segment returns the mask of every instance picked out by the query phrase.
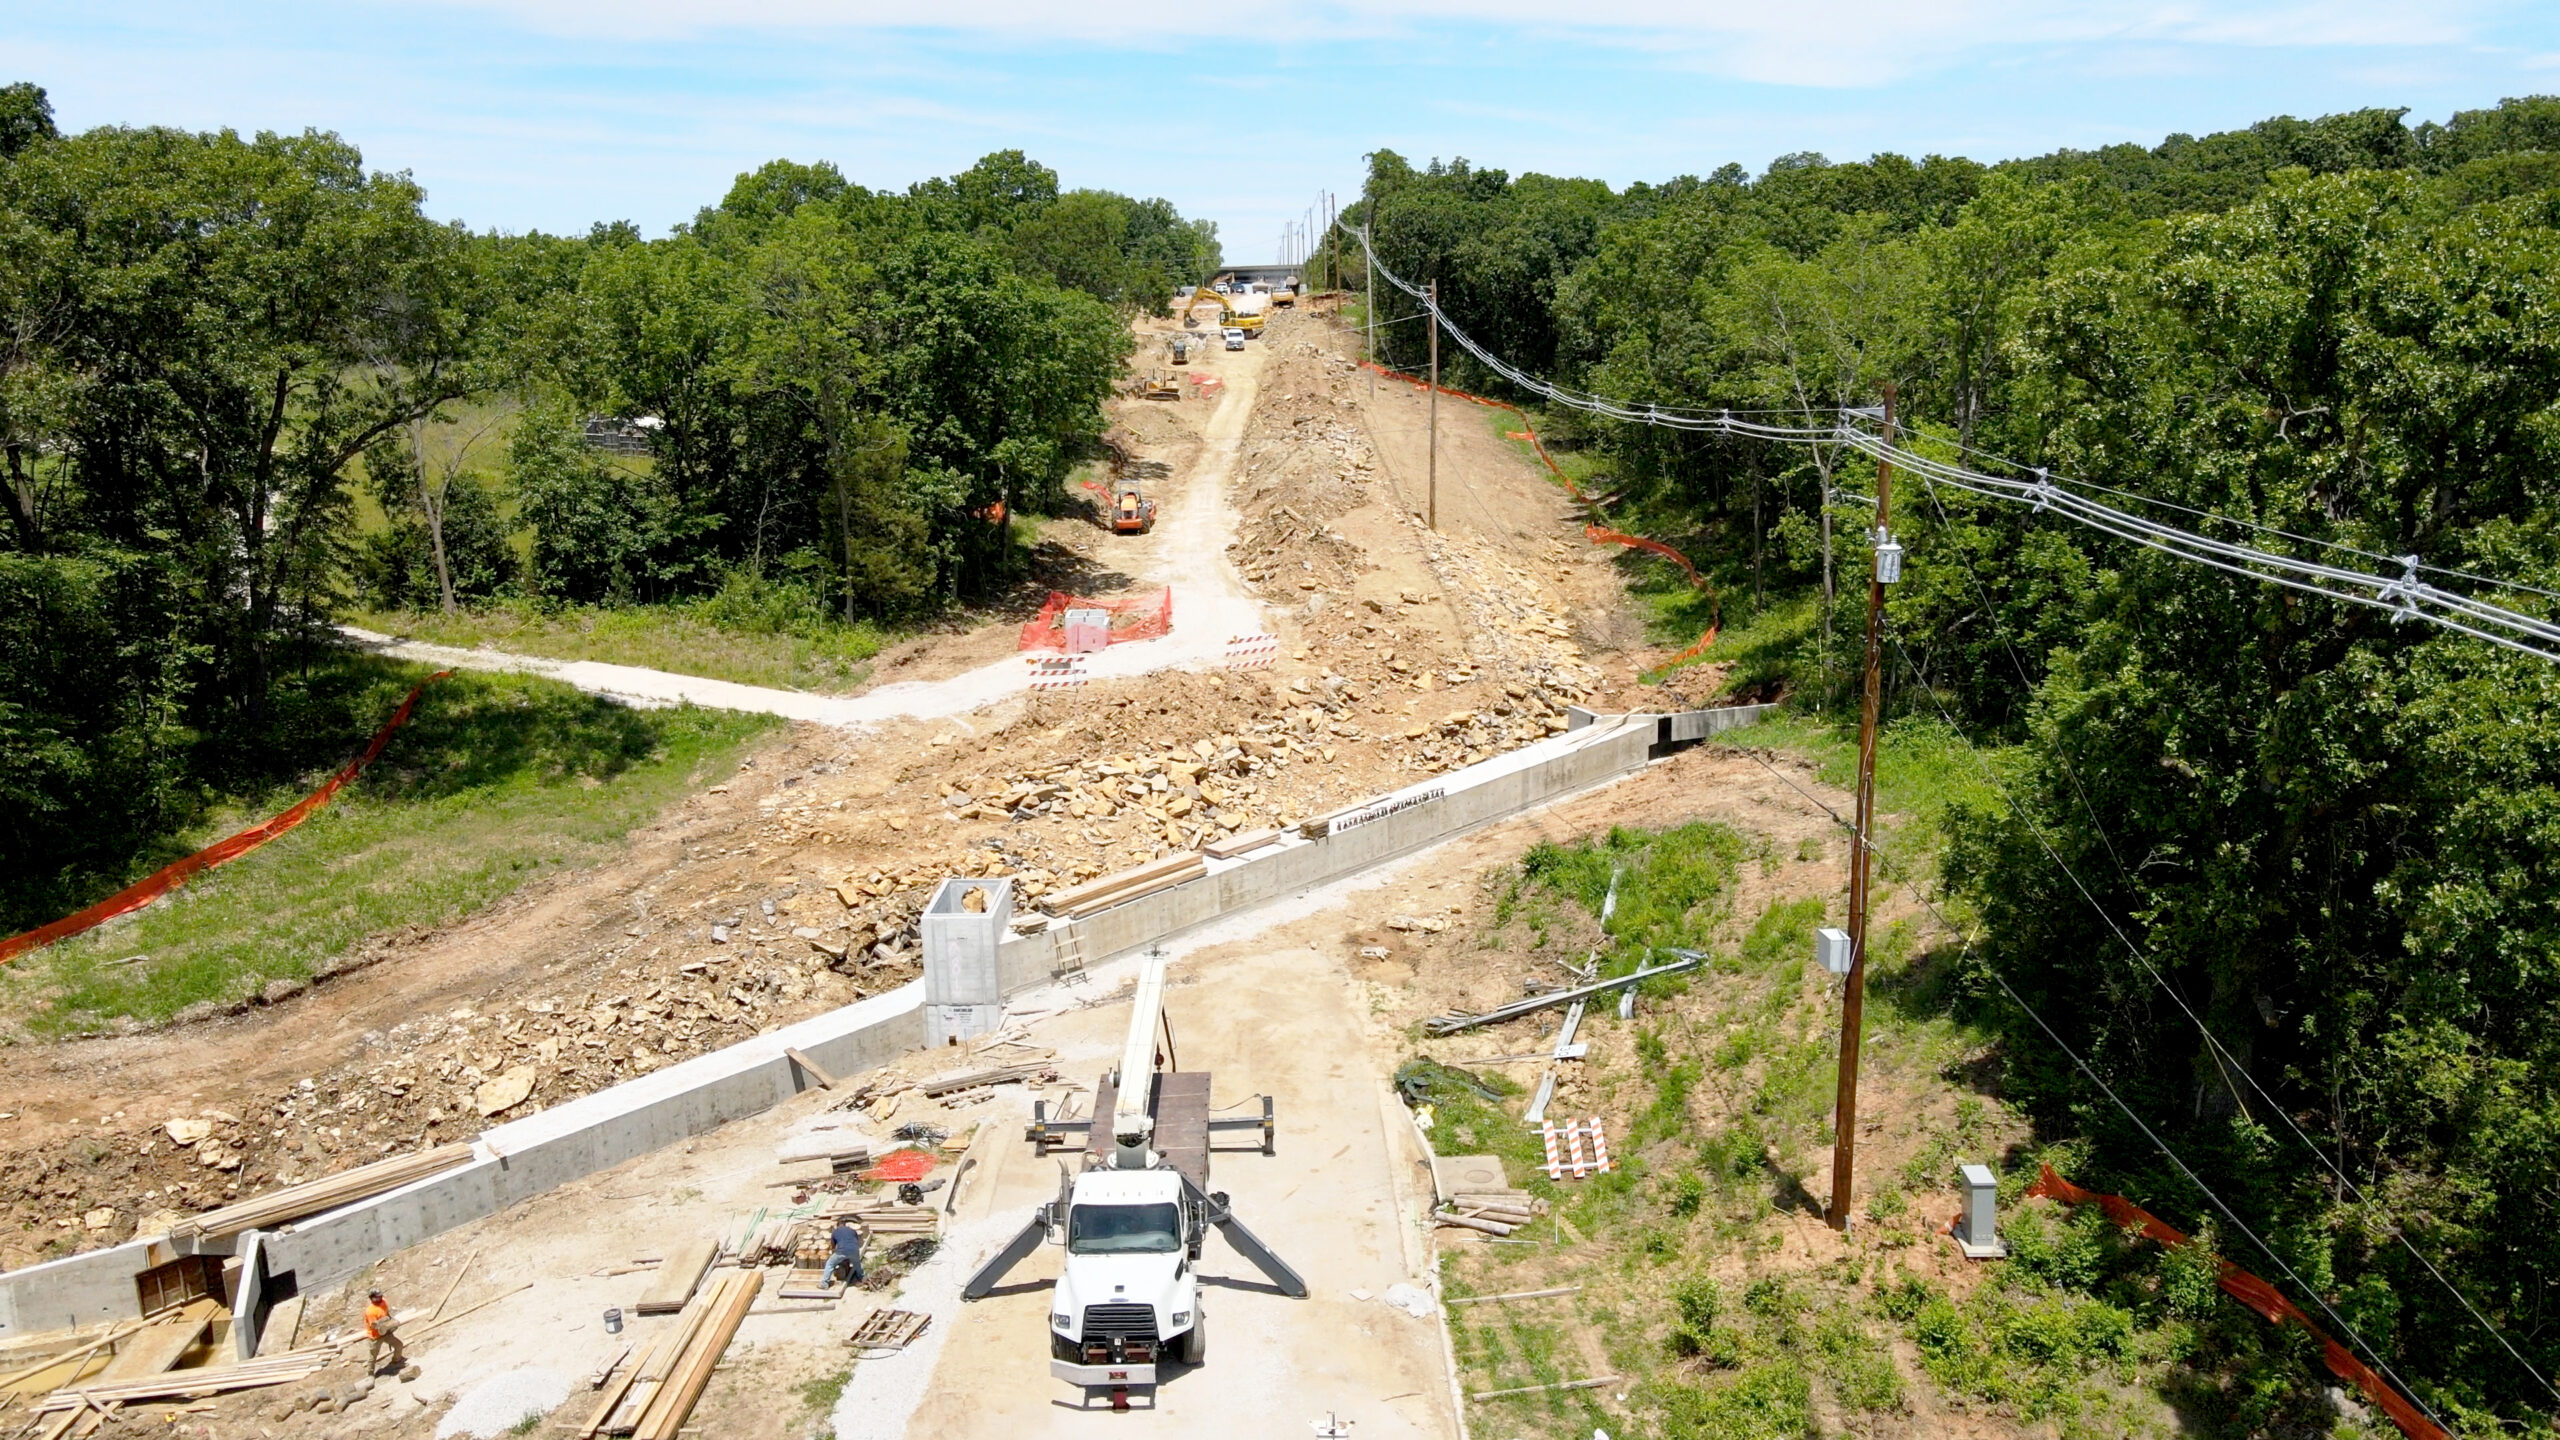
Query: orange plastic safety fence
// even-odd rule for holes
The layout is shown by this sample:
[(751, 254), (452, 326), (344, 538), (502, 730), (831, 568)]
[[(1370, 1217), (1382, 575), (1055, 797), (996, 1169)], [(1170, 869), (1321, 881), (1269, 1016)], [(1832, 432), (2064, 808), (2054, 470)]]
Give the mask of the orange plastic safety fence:
[[(2218, 1279), (2219, 1288), (2270, 1322), (2299, 1324), (2322, 1345), (2324, 1362), (2335, 1376), (2354, 1384), (2412, 1440), (2445, 1440), (2445, 1432), (2428, 1419), (2415, 1405), (2338, 1342), (2325, 1334), (2296, 1306), (2268, 1282), (2224, 1260)], [(2085, 1190), (2061, 1178), (2048, 1164), (2025, 1193), (2052, 1198), (2071, 1204), (2095, 1204), (2120, 1228), (2135, 1229), (2164, 1246), (2183, 1245), (2188, 1237), (2121, 1196)]]
[(0, 964), (6, 964), (31, 951), (84, 932), (121, 915), (135, 911), (184, 884), (193, 875), (236, 859), (294, 828), (326, 804), (384, 751), (394, 731), (406, 722), (427, 686), (452, 674), (442, 670), (412, 690), (359, 756), (349, 762), (316, 791), (280, 814), (180, 860), (104, 900), (71, 915), (0, 942)]
[(1672, 547), (1657, 541), (1610, 530), (1594, 525), (1586, 526), (1586, 539), (1595, 544), (1612, 543), (1640, 549), (1665, 556), (1681, 566), (1694, 586), (1703, 586), (1705, 582), (1685, 555)]
[(1020, 628), (1018, 650), (1065, 650), (1064, 616), (1069, 609), (1100, 609), (1109, 613), (1109, 644), (1148, 639), (1169, 633), (1172, 622), (1172, 592), (1169, 586), (1154, 595), (1131, 599), (1112, 600), (1070, 596), (1060, 592), (1051, 592), (1038, 615)]

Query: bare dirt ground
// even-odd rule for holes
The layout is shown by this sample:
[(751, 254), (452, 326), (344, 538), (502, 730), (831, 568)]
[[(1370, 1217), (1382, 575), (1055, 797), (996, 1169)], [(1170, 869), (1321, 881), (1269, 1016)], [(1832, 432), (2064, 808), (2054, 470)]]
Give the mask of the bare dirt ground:
[[(549, 882), (443, 933), (381, 938), (369, 963), (282, 1004), (158, 1033), (0, 1052), (12, 1119), (0, 1120), (0, 1264), (116, 1242), (176, 1211), (480, 1127), (479, 1086), (527, 1070), (535, 1089), (509, 1117), (901, 983), (916, 974), (915, 909), (946, 874), (1008, 874), (1030, 895), (1228, 833), (1290, 821), (1553, 733), (1570, 702), (1606, 711), (1674, 703), (1632, 678), (1649, 663), (1608, 553), (1585, 545), (1569, 499), (1469, 406), (1443, 399), (1439, 533), (1420, 525), (1423, 396), (1356, 371), (1349, 337), (1309, 317), (1284, 316), (1244, 355), (1210, 352), (1225, 399), (1119, 403), (1116, 421), (1138, 457), (1169, 464), (1157, 533), (1131, 540), (1075, 518), (1045, 522), (1042, 541), (1085, 594), (1175, 582), (1222, 597), (1176, 627), (1252, 602), (1281, 644), (1268, 670), (1173, 669), (852, 732), (804, 724), (637, 835), (623, 860)], [(1752, 845), (1729, 908), (1738, 925), (1778, 898), (1838, 892), (1846, 848), (1815, 800), (1845, 806), (1803, 769), (1709, 748), (1183, 943), (1172, 1005), (1187, 1061), (1218, 1073), (1217, 1104), (1265, 1090), (1279, 1098), (1280, 1154), (1220, 1156), (1218, 1181), (1315, 1291), (1288, 1302), (1214, 1239), (1210, 1366), (1164, 1385), (1151, 1433), (1293, 1434), (1331, 1410), (1370, 1434), (1453, 1434), (1457, 1411), (1441, 1328), (1380, 1303), (1396, 1280), (1565, 1274), (1563, 1249), (1529, 1260), (1420, 1224), (1429, 1172), (1387, 1075), (1417, 1053), (1536, 1076), (1496, 1057), (1542, 1050), (1553, 1016), (1431, 1043), (1414, 1039), (1421, 1016), (1504, 1001), (1555, 967), (1520, 946), (1485, 943), (1499, 891), (1528, 847), (1626, 825), (1726, 824)], [(186, 1420), (203, 1436), (431, 1435), (448, 1404), (521, 1369), (550, 1371), (572, 1394), (548, 1427), (585, 1413), (584, 1376), (663, 1319), (604, 1334), (603, 1308), (630, 1305), (649, 1277), (626, 1268), (693, 1235), (735, 1234), (796, 1198), (772, 1187), (777, 1145), (843, 1098), (813, 1091), (769, 1113), (577, 1183), (388, 1259), (371, 1277), (403, 1303), (429, 1302), (469, 1263), (455, 1307), (492, 1300), (418, 1346), (423, 1373), (328, 1416), (292, 1403), (355, 1376), (344, 1366), (299, 1389), (222, 1399)], [(958, 1108), (908, 1106), (872, 1128), (919, 1118), (969, 1134), (972, 1169), (936, 1255), (835, 1306), (761, 1300), (695, 1416), (699, 1433), (742, 1440), (1028, 1432), (1084, 1427), (1042, 1364), (1043, 1253), (990, 1302), (962, 1308), (956, 1287), (1056, 1183), (1020, 1137), (1031, 1094), (1014, 1086)], [(1630, 1026), (1603, 1020), (1557, 1108), (1625, 1127), (1648, 1093), (1636, 1035), (1647, 1025), (1706, 1048), (1717, 991), (1706, 981)], [(1918, 1194), (1903, 1238), (1842, 1241), (1796, 1207), (1762, 1215), (1733, 1263), (1813, 1271), (1888, 1244), (1962, 1282), (1919, 1232), (1953, 1197)], [(1107, 966), (1082, 991), (1024, 999), (1019, 1034), (1058, 1056), (1053, 1101), (1107, 1063), (1121, 1015)], [(1868, 1153), (1879, 1172), (1915, 1154), (1955, 1101), (1933, 1072), (1878, 1059)], [(881, 686), (952, 679), (1011, 656), (1011, 627), (991, 627), (882, 665)], [(1615, 1335), (1662, 1308), (1654, 1293), (1564, 1327), (1560, 1366), (1610, 1374)], [(845, 1338), (874, 1304), (932, 1313), (927, 1336), (903, 1354), (856, 1359)], [(1879, 1433), (2016, 1435), (2009, 1422), (1940, 1412), (1919, 1383), (1912, 1411)], [(1689, 1105), (1703, 1127), (1759, 1075), (1748, 1069), (1703, 1084)], [(350, 1324), (353, 1287), (312, 1299), (301, 1338)], [(1479, 1434), (1589, 1433), (1506, 1410), (1476, 1415)], [(1823, 1157), (1806, 1146), (1769, 1155), (1772, 1169), (1820, 1192)], [(1626, 1239), (1601, 1238), (1578, 1258), (1640, 1274)], [(164, 1120), (208, 1119), (212, 1140), (177, 1145)], [(914, 1055), (889, 1070), (910, 1077), (949, 1068), (949, 1057)], [(1819, 1024), (1822, 980), (1806, 974), (1801, 999)], [(1440, 929), (1386, 928), (1386, 916), (1426, 916)], [(1911, 916), (1907, 897), (1889, 897), (1881, 923)]]
[[(1035, 888), (1097, 874), (1218, 833), (1296, 818), (1551, 733), (1565, 703), (1638, 704), (1624, 660), (1595, 665), (1566, 622), (1601, 607), (1616, 580), (1606, 567), (1544, 549), (1517, 562), (1522, 575), (1434, 569), (1359, 415), (1366, 384), (1347, 365), (1348, 337), (1310, 317), (1282, 316), (1252, 352), (1209, 352), (1224, 399), (1117, 403), (1141, 454), (1173, 465), (1155, 534), (1120, 538), (1074, 520), (1049, 523), (1135, 585), (1190, 581), (1210, 598), (1205, 618), (1178, 611), (1177, 630), (1226, 642), (1222, 606), (1247, 593), (1265, 605), (1283, 649), (1272, 669), (1097, 680), (1085, 689), (1009, 699), (937, 722), (887, 720), (865, 735), (804, 724), (640, 833), (618, 862), (549, 880), (442, 932), (378, 936), (354, 965), (297, 997), (215, 1020), (116, 1038), (1, 1049), (0, 1265), (117, 1243), (165, 1218), (406, 1146), (472, 1134), (484, 1118), (473, 1100), (485, 1080), (530, 1066), (536, 1087), (513, 1116), (902, 982), (915, 973), (914, 909), (944, 873), (1011, 873)], [(1451, 429), (1443, 473), (1556, 519), (1556, 546), (1578, 540), (1542, 473), (1500, 444)], [(177, 1143), (164, 1121), (204, 1119), (214, 1143)], [(1149, 641), (1102, 657), (1142, 665)], [(1010, 626), (970, 644), (1011, 647)]]

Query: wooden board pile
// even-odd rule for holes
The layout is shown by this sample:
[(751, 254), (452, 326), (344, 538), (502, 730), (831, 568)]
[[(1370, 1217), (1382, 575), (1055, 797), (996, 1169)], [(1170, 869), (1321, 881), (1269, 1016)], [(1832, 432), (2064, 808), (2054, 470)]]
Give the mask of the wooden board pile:
[(1052, 915), (1078, 919), (1205, 875), (1206, 859), (1197, 851), (1187, 851), (1042, 897), (1039, 907)]
[(581, 1437), (630, 1436), (637, 1440), (674, 1440), (691, 1414), (718, 1363), (762, 1289), (765, 1275), (758, 1269), (726, 1275), (702, 1291), (684, 1311), (674, 1328), (652, 1341), (632, 1367), (607, 1382), (588, 1420), (577, 1432)]
[(268, 1229), (298, 1219), (348, 1205), (468, 1163), (473, 1153), (470, 1143), (457, 1143), (394, 1157), (260, 1195), (235, 1204), (185, 1218), (172, 1228), (173, 1237), (223, 1239), (254, 1229)]
[(983, 1089), (1000, 1084), (1044, 1081), (1056, 1078), (1054, 1052), (1043, 1051), (1034, 1057), (1015, 1062), (973, 1070), (953, 1072), (920, 1081), (918, 1087), (928, 1098), (937, 1098), (961, 1092)]
[(634, 1307), (637, 1314), (647, 1315), (676, 1313), (685, 1309), (719, 1250), (718, 1242), (707, 1238), (683, 1242), (673, 1249), (653, 1277), (651, 1285)]
[(866, 1199), (856, 1199), (822, 1209), (818, 1216), (830, 1222), (837, 1218), (850, 1218), (864, 1235), (898, 1237), (939, 1234), (936, 1213), (928, 1206), (904, 1205)]
[(810, 1236), (811, 1222), (790, 1216), (778, 1216), (763, 1220), (750, 1231), (733, 1258), (735, 1265), (750, 1268), (792, 1262)]
[(1545, 1211), (1545, 1203), (1522, 1190), (1507, 1189), (1496, 1191), (1474, 1192), (1452, 1195), (1434, 1215), (1436, 1223), (1472, 1230), (1499, 1237), (1509, 1235)]
[(159, 1375), (114, 1383), (101, 1379), (54, 1391), (34, 1406), (35, 1412), (60, 1417), (50, 1425), (35, 1432), (40, 1440), (58, 1440), (88, 1411), (110, 1414), (128, 1404), (187, 1399), (245, 1389), (299, 1382), (328, 1364), (336, 1347), (319, 1347), (225, 1365), (174, 1371)]

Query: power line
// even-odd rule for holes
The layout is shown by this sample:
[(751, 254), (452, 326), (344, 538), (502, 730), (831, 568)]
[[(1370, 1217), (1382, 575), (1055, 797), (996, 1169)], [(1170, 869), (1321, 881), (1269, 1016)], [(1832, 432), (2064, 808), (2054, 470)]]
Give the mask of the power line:
[[(1487, 352), (1442, 312), (1439, 326), (1489, 370), (1556, 403), (1633, 423), (1804, 444), (1837, 443), (1922, 476), (1944, 521), (1935, 483), (1991, 498), (2027, 503), (2106, 534), (2235, 575), (2390, 612), (2396, 620), (2419, 619), (2549, 661), (2560, 662), (2560, 626), (2418, 580), (2423, 571), (2560, 598), (2552, 591), (2423, 564), (2416, 556), (2392, 557), (2081, 481), (2068, 490), (2039, 468), (2031, 480), (1992, 475), (1921, 456), (1852, 424), (1858, 412), (1844, 411), (1833, 429), (1773, 426), (1735, 419), (1735, 411), (1631, 405), (1537, 380)], [(2323, 1153), (2226, 1047), (2070, 868), (1924, 681), (1921, 687), (2046, 853), (2143, 969), (2194, 1023), (2219, 1064), (2238, 1072), (2311, 1154), (2362, 1204), (2370, 1204), (2361, 1188)], [(2077, 490), (2086, 489), (2402, 568), (2399, 577), (2383, 576), (2195, 535), (2091, 499)], [(2408, 1388), (2368, 1343), (2230, 1210), (1986, 963), (1985, 971), (2174, 1164), (2408, 1393)], [(2393, 1236), (2545, 1390), (2560, 1399), (2557, 1389), (2394, 1224)], [(1374, 271), (1424, 305), (1426, 314), (1440, 311), (1435, 297), (1405, 281), (1378, 261), (1367, 229), (1357, 232)], [(2074, 772), (2073, 785), (2121, 873), (2123, 865)], [(1898, 634), (1892, 638), (1907, 670), (1920, 674)], [(2024, 669), (2003, 631), (2000, 638), (2023, 677)]]
[[(2415, 554), (2387, 558), (2399, 575), (2378, 574), (2260, 549), (2177, 529), (2093, 499), (2039, 471), (2030, 479), (1979, 472), (1916, 453), (1858, 426), (1865, 412), (1843, 409), (1836, 424), (1826, 427), (1782, 426), (1752, 421), (1745, 412), (1631, 404), (1537, 380), (1491, 354), (1442, 313), (1439, 322), (1455, 343), (1505, 380), (1555, 403), (1630, 423), (1794, 444), (1839, 444), (1957, 489), (2054, 513), (2098, 532), (2230, 574), (2388, 613), (2398, 621), (2419, 620), (2560, 664), (2560, 624), (2443, 588), (2420, 577), (2428, 568)], [(1432, 310), (1439, 308), (1429, 296), (1377, 262), (1367, 231), (1361, 241), (1379, 275)], [(2351, 549), (2311, 540), (2328, 549)]]

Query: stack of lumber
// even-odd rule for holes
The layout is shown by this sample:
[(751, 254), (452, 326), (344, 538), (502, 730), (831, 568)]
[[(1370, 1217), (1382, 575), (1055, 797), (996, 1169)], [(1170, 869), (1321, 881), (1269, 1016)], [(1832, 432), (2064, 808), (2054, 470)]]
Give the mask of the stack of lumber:
[(646, 1315), (675, 1313), (684, 1310), (718, 1252), (718, 1241), (701, 1239), (685, 1242), (675, 1247), (655, 1273), (649, 1288), (634, 1306), (636, 1313)]
[(300, 1218), (339, 1208), (468, 1163), (474, 1149), (466, 1141), (395, 1157), (275, 1191), (182, 1220), (171, 1232), (177, 1237), (225, 1238), (253, 1229), (269, 1229)]
[(1440, 1224), (1469, 1229), (1496, 1236), (1506, 1236), (1532, 1220), (1544, 1205), (1523, 1191), (1509, 1190), (1453, 1195), (1433, 1218)]
[(918, 1087), (928, 1098), (1005, 1083), (1022, 1082), (1055, 1075), (1055, 1052), (1044, 1052), (1036, 1056), (1010, 1063), (975, 1070), (952, 1072), (920, 1081)]
[(734, 1258), (736, 1265), (751, 1268), (790, 1261), (805, 1239), (806, 1222), (787, 1216), (775, 1216), (755, 1225), (740, 1246)]
[(1199, 877), (1206, 873), (1206, 858), (1197, 851), (1188, 851), (1044, 896), (1037, 904), (1048, 913), (1077, 920), (1111, 907)]
[(111, 1383), (99, 1380), (57, 1390), (35, 1405), (37, 1413), (76, 1411), (93, 1406), (184, 1399), (242, 1389), (297, 1382), (326, 1366), (334, 1352), (334, 1347), (318, 1347), (214, 1367), (172, 1371), (156, 1376)]
[(763, 1272), (750, 1270), (722, 1277), (687, 1306), (675, 1327), (649, 1344), (638, 1363), (605, 1385), (597, 1405), (578, 1432), (581, 1437), (630, 1436), (637, 1440), (675, 1440), (708, 1383), (712, 1372), (763, 1288)]
[(819, 1215), (829, 1220), (848, 1216), (866, 1236), (882, 1235), (901, 1236), (934, 1234), (938, 1232), (938, 1222), (934, 1211), (929, 1207), (886, 1203), (867, 1199), (856, 1199), (822, 1210)]

